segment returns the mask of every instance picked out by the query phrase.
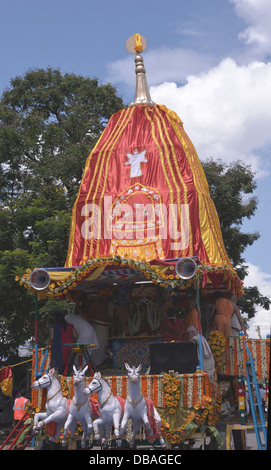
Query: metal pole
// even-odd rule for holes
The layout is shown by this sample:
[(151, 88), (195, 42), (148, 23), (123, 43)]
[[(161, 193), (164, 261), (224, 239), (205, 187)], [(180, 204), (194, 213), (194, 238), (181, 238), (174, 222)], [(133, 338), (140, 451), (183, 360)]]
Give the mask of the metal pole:
[[(202, 337), (200, 333), (200, 331), (198, 335), (199, 339), (199, 344), (200, 362), (200, 370), (203, 371), (203, 363), (202, 346)], [(199, 283), (197, 283), (196, 288), (196, 295), (197, 305), (199, 312), (200, 320), (201, 322), (200, 307), (200, 300), (199, 287)]]
[(35, 294), (35, 377), (37, 377), (40, 375), (38, 371), (38, 294)]
[[(268, 390), (269, 394), (268, 399), (267, 420), (267, 450), (271, 450), (271, 403), (270, 396), (271, 376), (271, 347), (270, 350), (269, 369), (269, 375), (268, 384), (269, 382)], [(270, 331), (270, 335), (268, 335), (267, 334), (267, 339), (269, 337), (271, 342), (271, 333)]]

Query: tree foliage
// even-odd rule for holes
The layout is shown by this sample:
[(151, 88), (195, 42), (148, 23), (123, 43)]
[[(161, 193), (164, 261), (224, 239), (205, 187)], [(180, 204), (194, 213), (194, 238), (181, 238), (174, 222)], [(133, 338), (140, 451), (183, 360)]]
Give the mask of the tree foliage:
[[(62, 75), (60, 71), (50, 69), (30, 71), (23, 76), (12, 79), (10, 88), (3, 93), (0, 103), (0, 290), (1, 299), (0, 308), (0, 325), (1, 333), (0, 357), (9, 357), (16, 355), (17, 347), (32, 336), (34, 331), (34, 296), (30, 295), (14, 280), (16, 275), (23, 275), (27, 268), (31, 269), (42, 266), (55, 267), (64, 265), (67, 251), (72, 207), (79, 188), (86, 159), (97, 141), (112, 114), (123, 108), (123, 103), (111, 84), (99, 84), (98, 80), (71, 74)], [(45, 302), (42, 302), (39, 311), (41, 339), (48, 337), (48, 319), (45, 313)], [(47, 305), (47, 313), (52, 307), (52, 303)]]
[[(256, 187), (256, 183), (254, 175), (250, 167), (239, 162), (234, 162), (227, 165), (221, 161), (216, 161), (210, 159), (203, 164), (204, 170), (209, 184), (210, 194), (215, 204), (219, 219), (225, 246), (228, 255), (233, 266), (236, 270), (241, 280), (245, 282), (245, 278), (248, 273), (248, 269), (244, 255), (246, 248), (254, 243), (260, 236), (259, 232), (246, 233), (241, 229), (244, 221), (254, 216), (257, 208), (257, 199), (253, 194)], [(268, 310), (271, 303), (269, 298), (261, 294), (256, 285), (252, 287), (245, 287), (245, 292), (239, 302), (242, 312), (247, 313), (249, 319), (255, 315), (257, 306), (261, 307)]]

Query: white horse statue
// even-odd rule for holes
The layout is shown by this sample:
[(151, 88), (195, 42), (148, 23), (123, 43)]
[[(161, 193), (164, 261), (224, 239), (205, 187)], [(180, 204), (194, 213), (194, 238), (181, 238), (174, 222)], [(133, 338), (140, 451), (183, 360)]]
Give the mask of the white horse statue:
[(146, 430), (146, 436), (151, 441), (159, 439), (161, 447), (165, 447), (165, 443), (161, 436), (160, 430), (161, 426), (161, 417), (154, 406), (152, 401), (141, 394), (140, 379), (140, 371), (142, 366), (134, 367), (131, 368), (126, 362), (125, 366), (128, 372), (128, 393), (125, 405), (123, 418), (121, 424), (120, 435), (122, 436), (125, 434), (128, 421), (130, 417), (133, 422), (133, 430), (131, 440), (128, 447), (132, 448), (134, 445), (135, 438), (139, 430), (141, 424), (144, 423)]
[(74, 364), (73, 368), (74, 372), (73, 377), (74, 392), (74, 396), (71, 402), (69, 410), (69, 414), (66, 422), (64, 428), (64, 432), (62, 442), (62, 446), (65, 447), (67, 443), (66, 439), (69, 430), (71, 434), (71, 438), (73, 438), (77, 423), (79, 421), (83, 429), (83, 433), (81, 442), (81, 446), (84, 450), (86, 446), (86, 441), (89, 440), (92, 430), (93, 425), (92, 420), (94, 416), (93, 409), (89, 399), (83, 392), (85, 388), (85, 374), (89, 366), (86, 366), (82, 371), (81, 369), (77, 370)]
[[(83, 392), (87, 395), (90, 395), (96, 393), (98, 394), (99, 411), (100, 415), (93, 423), (94, 436), (96, 440), (102, 439), (101, 443), (104, 448), (108, 448), (108, 441), (110, 438), (111, 426), (114, 425), (114, 434), (117, 439), (119, 439), (119, 429), (123, 414), (124, 399), (121, 397), (115, 397), (112, 393), (112, 391), (107, 381), (103, 379), (100, 372), (96, 372), (93, 379)], [(121, 441), (118, 441), (118, 446), (121, 446)]]
[(38, 433), (43, 426), (51, 422), (56, 422), (56, 430), (54, 436), (50, 436), (49, 441), (54, 442), (59, 439), (62, 427), (66, 421), (69, 413), (69, 405), (67, 399), (63, 397), (61, 384), (59, 379), (56, 374), (54, 369), (51, 369), (48, 373), (44, 374), (41, 378), (32, 383), (32, 388), (35, 390), (42, 388), (47, 388), (47, 399), (45, 407), (46, 411), (42, 413), (40, 412), (35, 414), (34, 419), (34, 424), (33, 429), (35, 433)]

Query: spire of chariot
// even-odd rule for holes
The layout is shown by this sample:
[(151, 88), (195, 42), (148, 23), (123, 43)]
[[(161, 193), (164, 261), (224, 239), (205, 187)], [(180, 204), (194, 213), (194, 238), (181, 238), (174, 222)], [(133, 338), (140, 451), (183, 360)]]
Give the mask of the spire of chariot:
[(144, 51), (147, 46), (147, 42), (145, 38), (139, 34), (135, 34), (129, 38), (126, 42), (126, 48), (131, 54), (135, 54), (135, 62), (136, 84), (135, 97), (133, 102), (128, 106), (147, 105), (154, 106), (155, 104), (151, 99), (146, 76), (146, 70), (144, 66), (144, 62), (143, 58), (140, 53)]

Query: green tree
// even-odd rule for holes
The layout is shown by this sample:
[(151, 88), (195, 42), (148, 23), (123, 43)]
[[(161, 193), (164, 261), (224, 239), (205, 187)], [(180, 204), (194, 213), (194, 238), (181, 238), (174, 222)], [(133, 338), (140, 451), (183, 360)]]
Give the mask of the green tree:
[[(245, 282), (245, 278), (248, 273), (248, 268), (244, 256), (246, 248), (254, 243), (260, 236), (259, 232), (245, 233), (242, 229), (243, 220), (249, 219), (254, 216), (257, 208), (257, 199), (253, 194), (256, 188), (256, 183), (255, 176), (250, 167), (239, 162), (234, 162), (227, 165), (221, 161), (216, 161), (210, 159), (202, 164), (209, 184), (210, 194), (215, 204), (219, 218), (224, 242), (227, 253), (233, 266), (236, 270), (241, 280)], [(261, 294), (256, 285), (252, 287), (245, 287), (245, 292), (239, 302), (242, 312), (248, 314), (248, 318), (252, 318), (256, 312), (256, 307), (260, 306), (265, 309), (269, 310), (271, 302), (269, 298)]]
[(11, 88), (3, 93), (0, 105), (0, 163), (6, 164), (2, 174), (6, 177), (9, 196), (14, 196), (20, 191), (40, 192), (41, 185), (54, 188), (59, 187), (65, 189), (69, 202), (72, 204), (80, 183), (86, 158), (99, 137), (112, 114), (123, 107), (122, 99), (116, 95), (116, 91), (111, 84), (99, 85), (98, 80), (71, 74), (62, 75), (59, 70), (48, 69), (44, 70), (30, 71), (23, 77), (17, 77), (11, 81)]
[[(0, 347), (0, 357), (8, 358), (11, 362), (17, 353), (17, 347), (34, 334), (34, 296), (25, 291), (15, 280), (15, 275), (23, 275), (27, 268), (33, 269), (40, 266), (55, 267), (64, 265), (67, 251), (72, 207), (79, 188), (86, 159), (97, 141), (112, 114), (123, 108), (123, 103), (111, 84), (99, 84), (98, 80), (71, 74), (63, 74), (58, 70), (49, 68), (27, 72), (25, 76), (12, 79), (10, 87), (3, 93), (0, 103), (0, 293), (1, 297), (0, 310), (0, 328), (2, 341)], [(54, 308), (53, 303), (41, 302), (39, 318), (41, 343), (47, 341), (48, 325), (48, 311)], [(63, 304), (59, 301), (58, 308), (63, 308)]]

